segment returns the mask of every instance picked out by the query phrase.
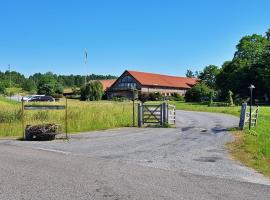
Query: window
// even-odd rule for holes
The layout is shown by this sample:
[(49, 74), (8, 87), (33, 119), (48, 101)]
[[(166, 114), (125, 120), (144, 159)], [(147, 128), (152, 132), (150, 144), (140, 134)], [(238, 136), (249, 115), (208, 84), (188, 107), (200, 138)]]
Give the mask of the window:
[(116, 86), (116, 88), (123, 89), (131, 89), (136, 88), (137, 85), (133, 78), (130, 76), (126, 76), (122, 78)]

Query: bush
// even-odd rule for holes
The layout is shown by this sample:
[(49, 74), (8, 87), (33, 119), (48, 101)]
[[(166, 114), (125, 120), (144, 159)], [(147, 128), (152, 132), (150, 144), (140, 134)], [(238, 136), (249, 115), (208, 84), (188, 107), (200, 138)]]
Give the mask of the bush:
[(54, 85), (52, 84), (42, 84), (38, 85), (37, 89), (37, 93), (39, 94), (50, 95), (50, 96), (54, 94)]
[(184, 101), (184, 96), (183, 96), (178, 93), (172, 93), (170, 99), (170, 100), (175, 101)]
[(5, 85), (1, 83), (0, 84), (0, 94), (4, 94), (5, 92)]
[(208, 87), (208, 86), (203, 83), (197, 83), (197, 84), (187, 91), (185, 97), (185, 101), (188, 102), (202, 102), (209, 101), (211, 98), (211, 94), (213, 94), (213, 90)]
[(127, 99), (129, 98), (122, 96), (115, 96), (111, 99), (114, 101), (118, 101), (121, 102), (129, 100)]
[(146, 93), (141, 92), (140, 94), (139, 92), (138, 99), (143, 103), (149, 100), (149, 95), (150, 94)]
[(232, 99), (233, 94), (232, 91), (229, 90), (227, 94), (227, 104), (228, 102), (229, 106), (233, 106), (234, 104), (233, 97)]
[(155, 93), (149, 93), (149, 99), (147, 100), (152, 101), (162, 101), (164, 98), (164, 96), (159, 92)]
[(103, 93), (103, 88), (102, 84), (98, 81), (93, 81), (87, 84), (87, 85), (82, 87), (81, 90), (81, 100), (86, 101), (84, 100), (96, 101), (101, 100), (104, 92)]

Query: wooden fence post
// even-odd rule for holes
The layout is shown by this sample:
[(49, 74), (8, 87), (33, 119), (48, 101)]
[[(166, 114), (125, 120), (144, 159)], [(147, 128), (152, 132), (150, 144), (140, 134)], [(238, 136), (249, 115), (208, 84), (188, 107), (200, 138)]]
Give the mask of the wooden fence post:
[[(243, 130), (245, 126), (246, 118), (247, 103), (243, 103), (242, 105), (240, 117), (239, 126), (241, 130)], [(249, 117), (251, 117), (250, 115)]]
[(163, 123), (164, 117), (163, 119), (164, 115), (163, 112), (164, 114), (164, 104), (163, 103), (159, 105), (160, 109), (160, 124), (162, 127)]
[(163, 124), (166, 123), (168, 123), (168, 107), (167, 103), (164, 102), (162, 105), (163, 109), (162, 108), (163, 112)]
[(22, 137), (23, 141), (25, 138), (25, 134), (24, 119), (24, 99), (23, 98), (21, 99), (22, 105), (22, 114), (21, 112), (22, 116), (21, 118), (22, 124)]
[(141, 127), (142, 123), (142, 107), (141, 103), (138, 103), (138, 127)]

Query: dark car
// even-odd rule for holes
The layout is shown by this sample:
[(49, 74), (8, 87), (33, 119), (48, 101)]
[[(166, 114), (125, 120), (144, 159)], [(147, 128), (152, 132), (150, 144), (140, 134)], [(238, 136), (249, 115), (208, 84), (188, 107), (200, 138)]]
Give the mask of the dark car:
[(36, 96), (32, 97), (32, 98), (27, 101), (29, 102), (54, 102), (55, 100), (53, 97), (49, 96)]

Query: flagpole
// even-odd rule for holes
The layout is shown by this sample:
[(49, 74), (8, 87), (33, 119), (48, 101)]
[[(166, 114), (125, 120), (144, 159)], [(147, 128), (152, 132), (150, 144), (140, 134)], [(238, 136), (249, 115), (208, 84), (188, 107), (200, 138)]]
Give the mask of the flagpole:
[[(85, 48), (85, 69), (87, 66), (87, 60), (88, 56), (87, 51)], [(85, 74), (85, 86), (87, 83), (87, 74)]]

